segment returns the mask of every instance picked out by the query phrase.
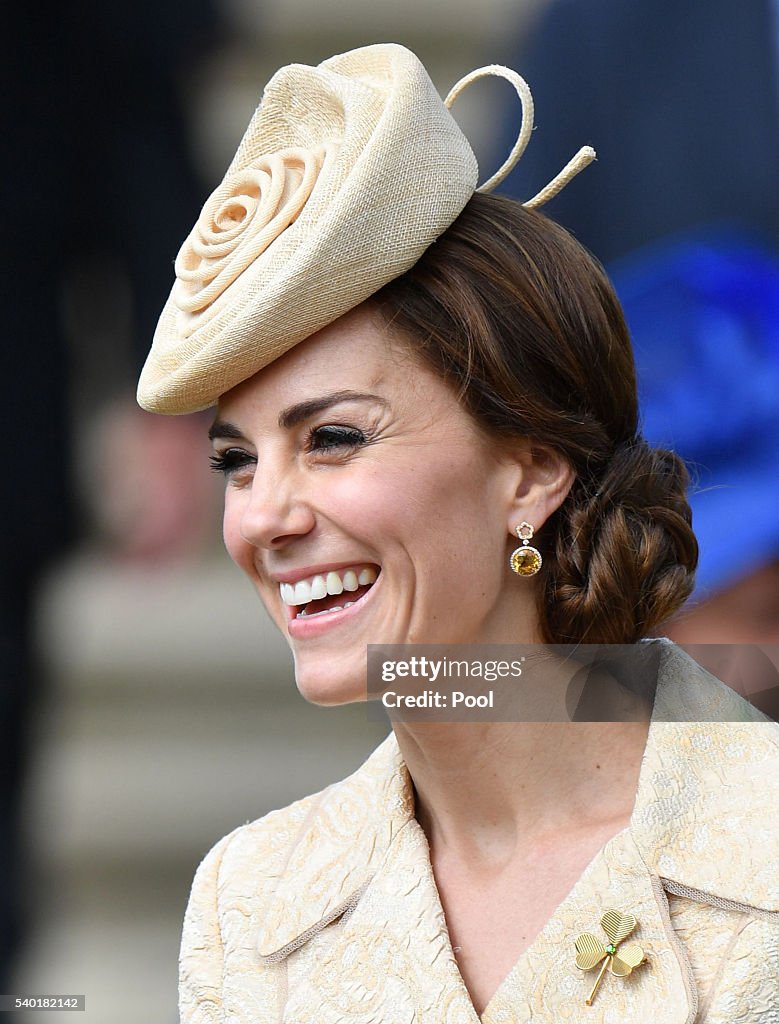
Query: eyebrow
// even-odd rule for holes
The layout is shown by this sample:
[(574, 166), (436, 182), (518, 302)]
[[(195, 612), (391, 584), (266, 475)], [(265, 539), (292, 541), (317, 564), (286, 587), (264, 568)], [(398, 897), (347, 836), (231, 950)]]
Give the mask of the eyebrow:
[[(356, 401), (378, 403), (384, 407), (388, 404), (384, 398), (375, 394), (345, 390), (340, 390), (317, 398), (301, 402), (287, 408), (278, 415), (278, 426), (283, 429), (288, 429), (326, 409), (341, 402)], [(211, 441), (218, 438), (229, 439), (243, 439), (244, 435), (239, 427), (226, 421), (216, 420), (209, 429), (208, 436)]]
[(208, 430), (208, 438), (213, 441), (218, 438), (227, 439), (235, 439), (239, 440), (243, 439), (243, 434), (237, 426), (226, 421), (216, 420)]

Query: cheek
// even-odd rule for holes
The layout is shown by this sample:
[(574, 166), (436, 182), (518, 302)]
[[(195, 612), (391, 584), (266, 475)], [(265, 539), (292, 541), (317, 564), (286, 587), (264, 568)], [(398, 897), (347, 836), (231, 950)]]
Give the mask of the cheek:
[(505, 514), (500, 488), (481, 466), (464, 461), (452, 467), (450, 472), (439, 475), (422, 499), (430, 512), (425, 528), (425, 540), (428, 553), (435, 563), (434, 572), (439, 581), (438, 586), (447, 590), (452, 601), (455, 595), (464, 606), (474, 601), (482, 607), (484, 599), (494, 595), (506, 584), (507, 574)]
[(373, 546), (384, 545), (394, 539), (403, 539), (419, 515), (418, 503), (402, 470), (391, 465), (360, 467), (360, 471), (333, 479), (317, 493), (317, 506), (319, 515), (340, 530)]
[(385, 542), (394, 538), (408, 551), (425, 581), (425, 590), (430, 593), (445, 591), (450, 599), (462, 592), (464, 583), (481, 598), (486, 590), (500, 585), (505, 551), (505, 527), (499, 488), (480, 462), (467, 458), (442, 458), (438, 456), (419, 460), (409, 472), (405, 466), (381, 475), (370, 498), (363, 493), (355, 494), (355, 504), (360, 503), (360, 517), (371, 522), (373, 534)]

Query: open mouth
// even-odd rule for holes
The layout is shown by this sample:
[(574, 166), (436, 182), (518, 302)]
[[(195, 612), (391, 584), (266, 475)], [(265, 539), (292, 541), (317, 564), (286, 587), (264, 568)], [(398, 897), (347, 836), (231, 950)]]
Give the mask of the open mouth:
[(280, 583), (280, 595), (283, 602), (288, 607), (291, 618), (309, 618), (331, 614), (343, 610), (360, 601), (376, 582), (380, 571), (377, 566), (362, 564), (343, 568), (308, 577), (293, 584)]

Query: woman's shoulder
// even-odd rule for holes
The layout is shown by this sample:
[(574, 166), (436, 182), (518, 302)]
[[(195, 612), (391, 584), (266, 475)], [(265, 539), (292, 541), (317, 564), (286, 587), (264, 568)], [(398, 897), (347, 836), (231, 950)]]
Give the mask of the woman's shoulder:
[[(657, 664), (658, 686), (652, 718), (656, 721), (714, 723), (766, 723), (774, 727), (764, 732), (768, 742), (779, 733), (779, 725), (772, 719), (733, 688), (714, 675), (690, 655), (689, 651), (664, 637), (641, 641), (638, 648)], [(757, 645), (741, 645), (741, 651), (734, 645), (699, 645), (691, 650), (708, 661), (739, 663), (735, 655), (758, 651)], [(779, 670), (770, 663), (770, 672), (774, 685), (779, 685)], [(717, 657), (711, 652), (721, 650)], [(743, 657), (740, 662), (750, 665)], [(762, 662), (769, 660), (763, 655)]]
[[(201, 860), (193, 880), (184, 919), (179, 958), (179, 995), (181, 1020), (211, 1024), (223, 1021), (224, 980), (229, 976), (239, 988), (247, 1019), (263, 1022), (277, 997), (274, 963), (259, 963), (250, 951), (260, 949), (266, 931), (273, 935), (296, 924), (299, 913), (315, 905), (312, 877), (301, 878), (300, 865), (315, 865), (317, 847), (337, 853), (332, 843), (321, 841), (328, 836), (337, 837), (341, 854), (352, 844), (359, 823), (350, 812), (351, 802), (360, 792), (368, 798), (393, 756), (389, 737), (351, 776), (237, 827), (218, 841)], [(286, 879), (295, 891), (277, 894)]]
[[(348, 777), (239, 827), (220, 839), (203, 858), (195, 874), (185, 915), (180, 952), (179, 980), (181, 1020), (220, 1021), (224, 977), (233, 972), (247, 992), (253, 991), (257, 1010), (252, 1019), (265, 1020), (260, 1009), (273, 1003), (278, 951), (284, 951), (299, 935), (343, 910), (344, 896), (359, 890), (397, 828), (410, 815), (409, 786), (394, 735), (390, 734), (365, 762)], [(255, 950), (259, 958), (247, 957), (247, 950)]]
[(314, 821), (338, 832), (348, 841), (350, 825), (356, 833), (360, 825), (360, 806), (366, 812), (377, 804), (380, 795), (395, 776), (402, 764), (394, 734), (390, 733), (360, 766), (348, 776), (283, 807), (272, 810), (259, 818), (240, 825), (216, 842), (200, 863), (193, 884), (193, 892), (209, 879), (222, 890), (231, 882), (239, 884), (250, 880), (256, 893), (264, 880), (270, 883), (284, 873), (296, 848), (309, 832)]

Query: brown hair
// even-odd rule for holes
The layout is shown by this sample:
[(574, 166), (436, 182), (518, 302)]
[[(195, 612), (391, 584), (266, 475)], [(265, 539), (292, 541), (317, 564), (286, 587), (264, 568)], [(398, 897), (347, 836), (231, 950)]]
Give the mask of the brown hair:
[(682, 460), (671, 451), (649, 447), (639, 434), (635, 370), (628, 330), (618, 301), (601, 265), (559, 225), (505, 197), (475, 194), (453, 225), (433, 244), (413, 268), (378, 292), (373, 301), (386, 322), (409, 342), (424, 362), (454, 386), (465, 408), (482, 428), (499, 439), (522, 436), (556, 449), (571, 464), (577, 477), (567, 498), (537, 536), (546, 554), (539, 603), (542, 633), (546, 642), (633, 643), (675, 612), (691, 593), (698, 554), (686, 494), (689, 476)]

